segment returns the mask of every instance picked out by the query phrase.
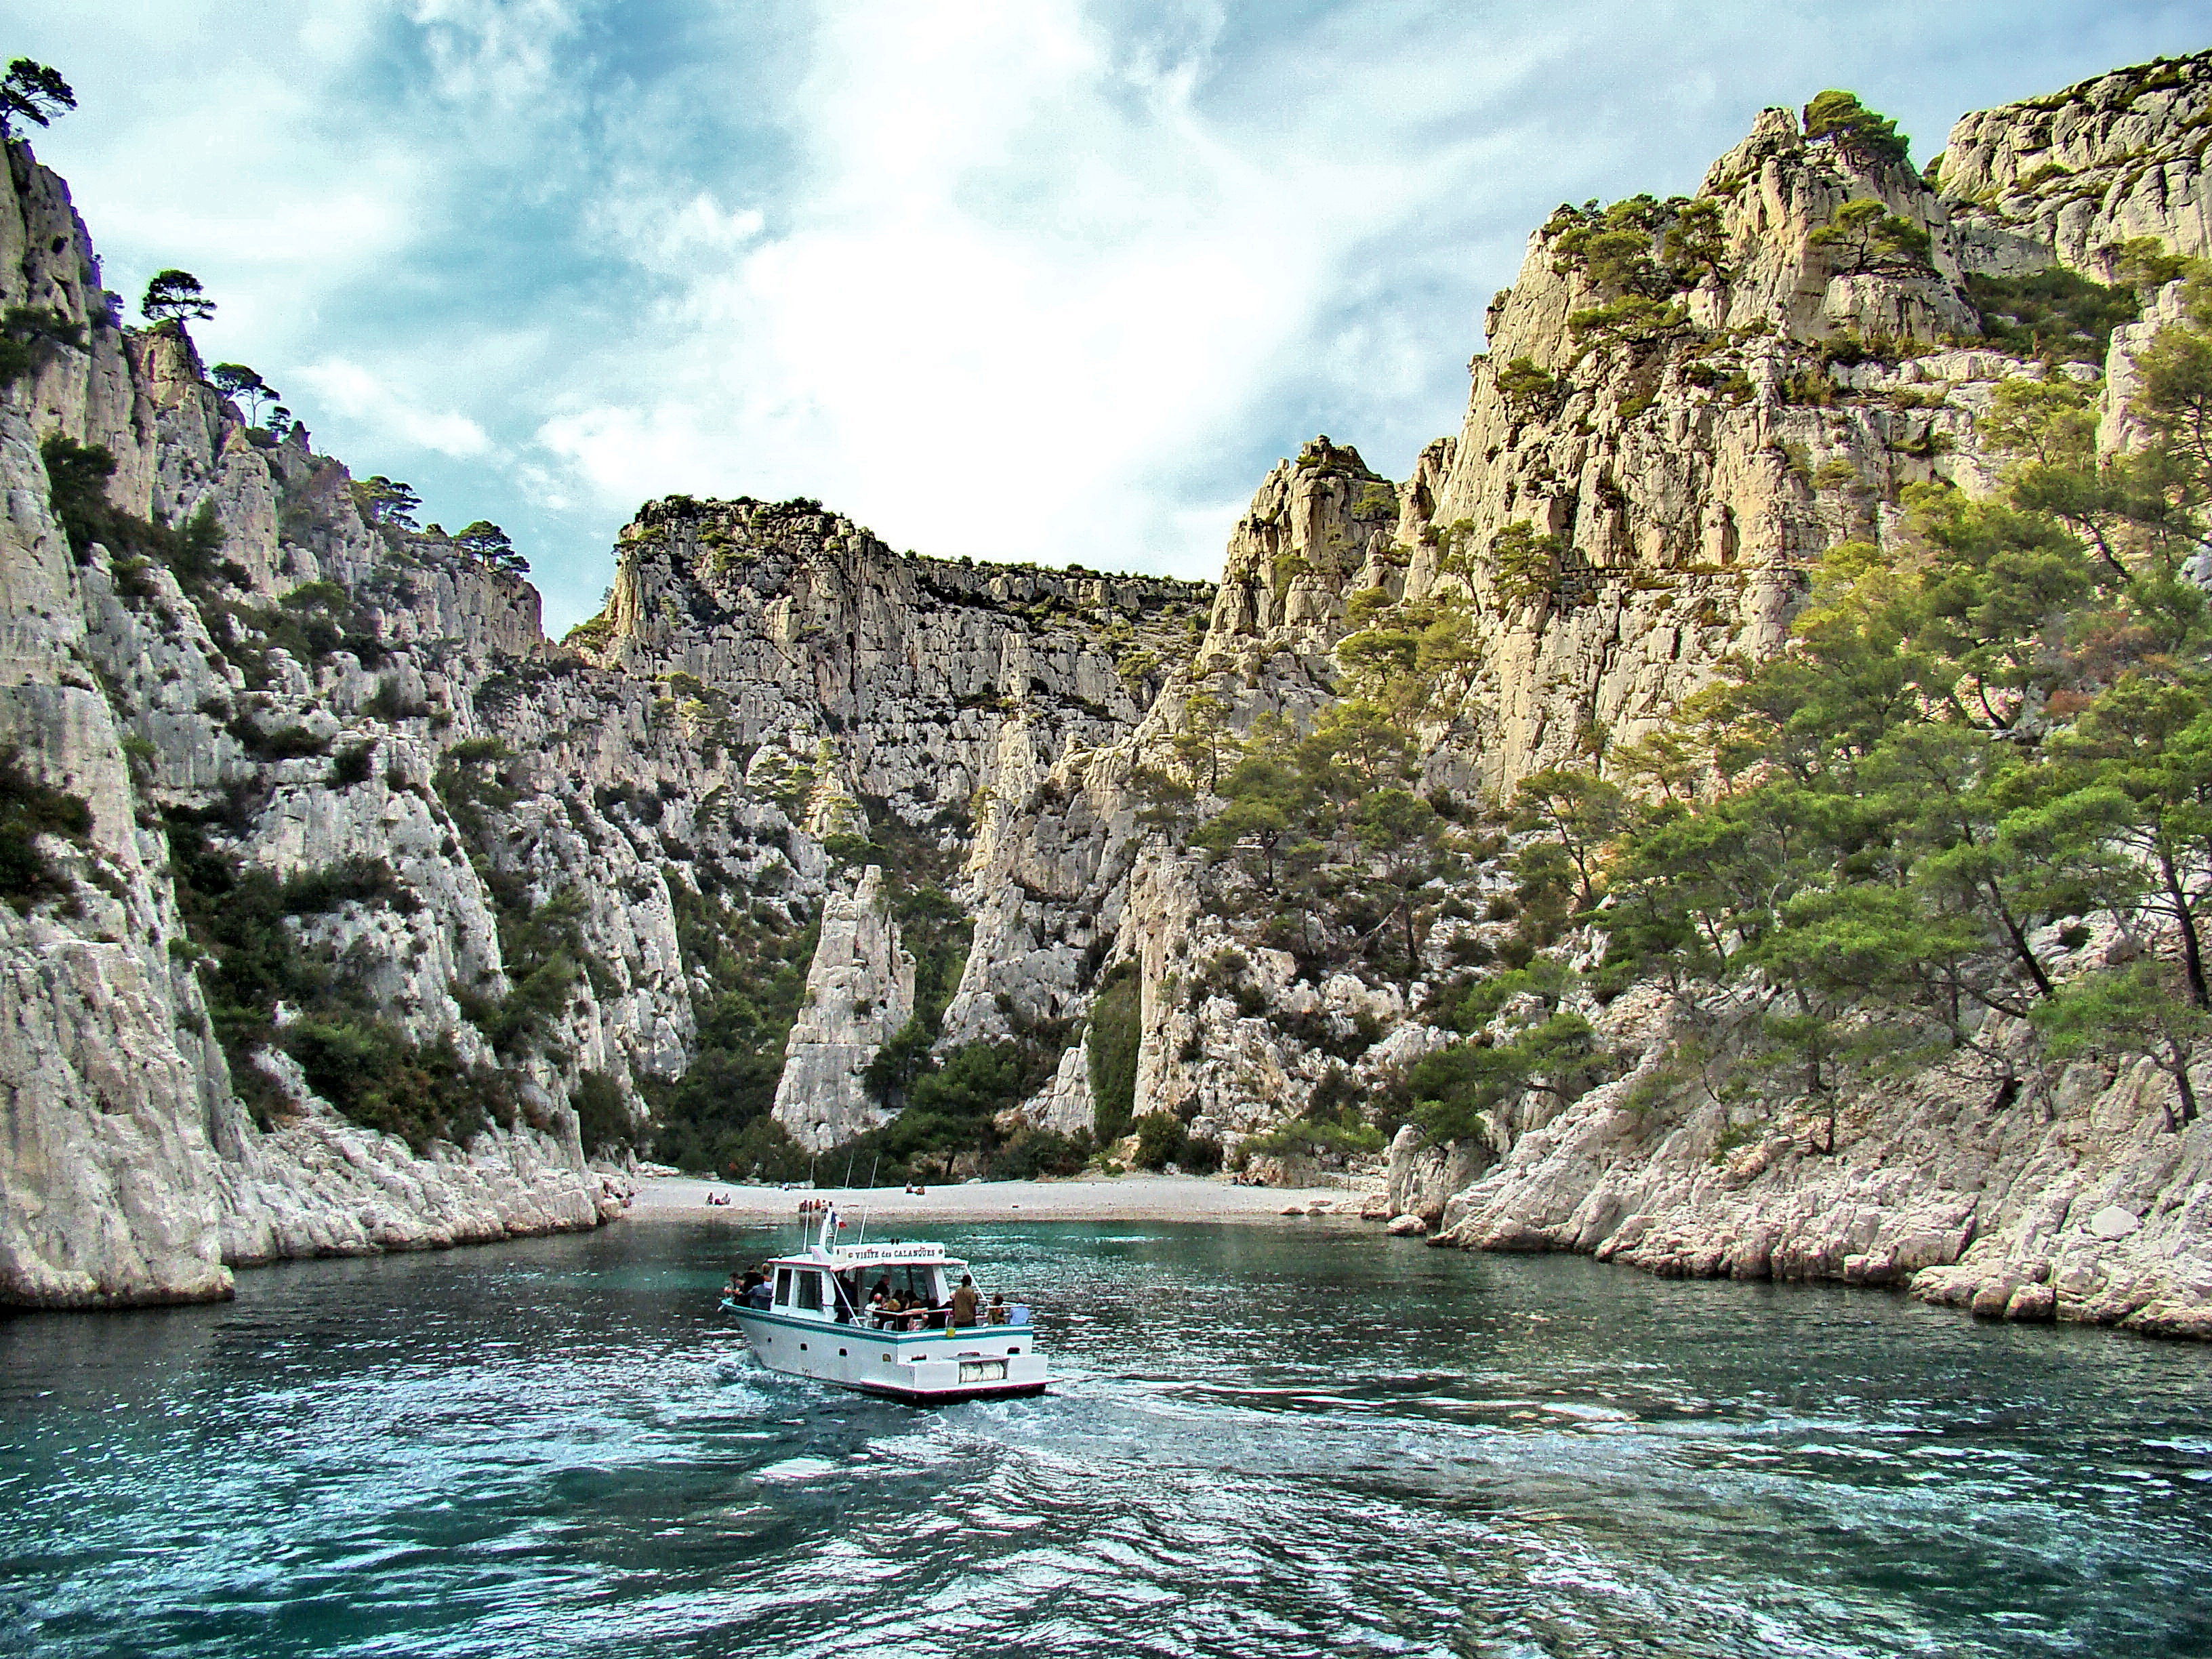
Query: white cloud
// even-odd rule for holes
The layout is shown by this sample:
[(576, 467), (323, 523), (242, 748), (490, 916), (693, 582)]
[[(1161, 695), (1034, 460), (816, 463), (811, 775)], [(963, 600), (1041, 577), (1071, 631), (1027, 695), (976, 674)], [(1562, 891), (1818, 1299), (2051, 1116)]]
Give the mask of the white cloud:
[(1074, 0), (1025, 0), (1021, 3), (852, 5), (825, 12), (812, 72), (795, 95), (802, 185), (773, 228), (703, 200), (669, 211), (638, 240), (640, 262), (665, 270), (672, 244), (703, 258), (667, 301), (653, 332), (671, 343), (635, 368), (652, 401), (599, 403), (547, 422), (540, 438), (611, 501), (672, 486), (674, 471), (699, 489), (817, 494), (898, 538), (943, 550), (1114, 564), (1190, 560), (1184, 514), (1152, 484), (1243, 413), (1255, 376), (1293, 345), (1350, 241), (1375, 233), (1403, 204), (1380, 164), (1328, 156), (1279, 170), (1260, 146), (1232, 147), (1194, 107), (1198, 63), (1125, 62)]
[(479, 422), (459, 412), (427, 409), (361, 365), (334, 357), (293, 368), (289, 377), (307, 386), (324, 406), (372, 428), (404, 447), (431, 450), (447, 456), (471, 459), (489, 455), (494, 445)]

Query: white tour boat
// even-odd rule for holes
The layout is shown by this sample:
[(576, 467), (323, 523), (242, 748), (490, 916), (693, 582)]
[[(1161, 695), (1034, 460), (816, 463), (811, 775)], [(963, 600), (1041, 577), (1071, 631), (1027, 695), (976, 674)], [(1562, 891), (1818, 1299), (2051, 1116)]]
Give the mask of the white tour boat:
[[(1006, 1322), (949, 1328), (951, 1291), (967, 1262), (947, 1255), (940, 1244), (918, 1242), (841, 1245), (836, 1242), (840, 1224), (834, 1209), (825, 1213), (818, 1239), (802, 1253), (772, 1259), (766, 1307), (726, 1297), (721, 1306), (735, 1317), (756, 1357), (771, 1369), (915, 1403), (1040, 1395), (1052, 1379), (1024, 1306), (1006, 1310)], [(870, 1301), (884, 1281), (902, 1304), (921, 1304), (922, 1310), (884, 1318), (870, 1312)]]

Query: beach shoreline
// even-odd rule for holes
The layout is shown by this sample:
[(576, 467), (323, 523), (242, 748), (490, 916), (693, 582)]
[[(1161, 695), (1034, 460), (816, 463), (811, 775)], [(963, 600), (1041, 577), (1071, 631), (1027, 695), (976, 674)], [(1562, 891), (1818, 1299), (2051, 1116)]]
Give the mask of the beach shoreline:
[[(1370, 1194), (1341, 1188), (1294, 1188), (1236, 1186), (1225, 1182), (1190, 1176), (1130, 1176), (1113, 1179), (973, 1182), (932, 1186), (918, 1195), (894, 1187), (790, 1188), (717, 1182), (682, 1176), (641, 1176), (626, 1218), (650, 1222), (709, 1220), (747, 1225), (799, 1219), (801, 1202), (830, 1200), (856, 1226), (865, 1212), (872, 1226), (977, 1221), (1089, 1221), (1289, 1222), (1310, 1214), (1358, 1218)], [(708, 1194), (729, 1201), (708, 1204)]]

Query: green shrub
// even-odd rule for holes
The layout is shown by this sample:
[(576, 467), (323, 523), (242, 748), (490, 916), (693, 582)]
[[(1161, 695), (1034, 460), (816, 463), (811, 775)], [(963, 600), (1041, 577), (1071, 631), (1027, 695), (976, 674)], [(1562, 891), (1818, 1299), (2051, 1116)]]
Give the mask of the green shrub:
[(373, 717), (389, 720), (420, 718), (428, 714), (428, 707), (421, 700), (406, 698), (401, 692), (399, 681), (396, 676), (386, 676), (380, 680), (377, 690), (362, 707), (362, 712)]
[(329, 741), (316, 738), (307, 727), (295, 724), (265, 732), (250, 715), (241, 714), (230, 722), (227, 728), (255, 760), (271, 763), (327, 754)]
[(2132, 288), (2102, 285), (2060, 266), (2021, 276), (2003, 278), (1970, 275), (1965, 285), (1990, 343), (2015, 356), (2057, 361), (2104, 362), (2115, 326), (2137, 319), (2142, 306)]
[(282, 913), (289, 916), (337, 911), (349, 902), (384, 906), (410, 915), (421, 908), (421, 902), (380, 857), (347, 860), (318, 870), (304, 872), (284, 881), (277, 890), (276, 902)]
[(1240, 1152), (1246, 1156), (1337, 1158), (1379, 1150), (1387, 1143), (1380, 1130), (1363, 1121), (1319, 1122), (1303, 1116), (1287, 1120), (1261, 1135), (1249, 1138), (1241, 1144)]
[(0, 314), (0, 391), (39, 368), (59, 348), (84, 349), (84, 331), (61, 312), (54, 308), (11, 306)]
[(1502, 398), (1517, 416), (1549, 409), (1561, 391), (1559, 380), (1525, 356), (1514, 359), (1496, 372), (1494, 385)]
[(55, 835), (83, 845), (93, 826), (89, 808), (84, 799), (49, 787), (30, 776), (13, 746), (0, 746), (0, 897), (21, 914), (42, 900), (67, 893), (69, 887), (37, 842), (41, 835)]
[(1376, 480), (1363, 486), (1353, 504), (1352, 512), (1356, 517), (1381, 517), (1395, 518), (1400, 511), (1396, 489), (1386, 481)]
[(1067, 1176), (1080, 1173), (1095, 1152), (1095, 1142), (1086, 1131), (1070, 1136), (1043, 1128), (1026, 1127), (1020, 1130), (991, 1154), (986, 1168), (990, 1180), (1032, 1180), (1046, 1176)]
[(106, 484), (118, 468), (114, 456), (103, 447), (83, 445), (58, 432), (43, 441), (40, 451), (50, 480), (50, 503), (80, 564), (88, 561), (93, 544), (110, 540), (117, 515), (106, 499)]
[(1101, 1145), (1109, 1145), (1127, 1133), (1133, 1115), (1141, 1030), (1140, 1016), (1141, 984), (1136, 963), (1124, 962), (1110, 972), (1100, 986), (1092, 1009), (1088, 1055), (1097, 1136)]
[(511, 1124), (515, 1115), (509, 1080), (497, 1071), (465, 1066), (447, 1037), (419, 1047), (380, 1018), (357, 1015), (339, 1018), (305, 1017), (283, 1029), (281, 1044), (297, 1060), (308, 1085), (351, 1122), (398, 1136), (420, 1157), (438, 1139), (465, 1146), (495, 1120)]
[(362, 743), (349, 746), (340, 751), (334, 760), (330, 775), (331, 787), (342, 791), (366, 782), (373, 774), (375, 747), (373, 743)]
[(296, 611), (317, 610), (341, 611), (351, 602), (345, 589), (334, 581), (321, 580), (305, 584), (284, 594), (278, 602), (283, 607)]
[(1186, 1126), (1170, 1113), (1155, 1111), (1133, 1120), (1138, 1139), (1133, 1161), (1139, 1168), (1158, 1171), (1170, 1163), (1177, 1163), (1189, 1138)]
[(501, 952), (512, 988), (481, 1026), (497, 1050), (509, 1059), (519, 1058), (543, 1038), (556, 1019), (568, 1008), (587, 956), (581, 924), (589, 902), (580, 889), (562, 888), (533, 908), (520, 902), (495, 883)]
[(580, 1146), (587, 1157), (612, 1153), (630, 1145), (634, 1126), (619, 1084), (608, 1073), (587, 1069), (581, 1073), (569, 1099), (577, 1116)]
[(1133, 1161), (1139, 1168), (1158, 1171), (1172, 1164), (1186, 1174), (1210, 1175), (1218, 1170), (1224, 1160), (1224, 1150), (1214, 1138), (1192, 1135), (1184, 1123), (1171, 1113), (1153, 1111), (1134, 1120), (1138, 1142)]

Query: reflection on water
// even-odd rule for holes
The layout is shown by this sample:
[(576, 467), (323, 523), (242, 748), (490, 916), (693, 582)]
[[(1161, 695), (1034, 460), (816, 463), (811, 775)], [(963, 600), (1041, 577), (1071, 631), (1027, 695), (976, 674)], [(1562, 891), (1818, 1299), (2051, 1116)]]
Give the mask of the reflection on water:
[(1328, 1223), (1282, 1227), (994, 1226), (946, 1234), (983, 1285), (1030, 1300), (1066, 1379), (1048, 1398), (918, 1410), (764, 1374), (709, 1312), (727, 1267), (790, 1237), (657, 1224), (439, 1255), (296, 1265), (244, 1274), (235, 1304), (101, 1317), (33, 1316), (0, 1322), (0, 1650), (42, 1654), (969, 1654), (1980, 1655), (2211, 1653), (2212, 1353), (2102, 1333), (1982, 1326), (1878, 1293), (1657, 1281), (1575, 1259), (1468, 1257)]

